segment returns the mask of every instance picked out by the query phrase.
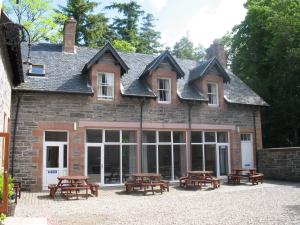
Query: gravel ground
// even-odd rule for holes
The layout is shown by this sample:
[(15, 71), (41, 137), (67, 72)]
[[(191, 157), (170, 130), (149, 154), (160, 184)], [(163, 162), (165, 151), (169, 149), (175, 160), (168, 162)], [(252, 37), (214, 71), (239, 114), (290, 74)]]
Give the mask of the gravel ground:
[(194, 225), (207, 224), (290, 224), (300, 225), (300, 183), (292, 183), (273, 181), (266, 181), (265, 183), (253, 186), (246, 184), (235, 186), (223, 185), (218, 189), (187, 190), (176, 187), (171, 187), (170, 192), (152, 195), (150, 192), (146, 196), (138, 193), (128, 194), (124, 193), (123, 189), (105, 189), (100, 191), (99, 197), (90, 197), (87, 201), (86, 199), (72, 200), (67, 201), (61, 198), (54, 200), (49, 198), (47, 192), (34, 193), (24, 192), (17, 206), (15, 214), (16, 217), (46, 217), (49, 225), (109, 225), (121, 225), (128, 224), (133, 225), (137, 224), (150, 225), (160, 224), (169, 225), (177, 225), (189, 224)]

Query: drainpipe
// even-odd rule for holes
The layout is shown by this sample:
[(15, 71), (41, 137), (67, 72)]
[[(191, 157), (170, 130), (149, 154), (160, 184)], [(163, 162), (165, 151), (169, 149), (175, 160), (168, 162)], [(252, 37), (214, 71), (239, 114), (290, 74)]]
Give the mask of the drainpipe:
[(253, 144), (255, 148), (255, 152), (256, 166), (256, 167), (259, 172), (258, 163), (258, 157), (257, 150), (256, 135), (256, 121), (255, 110), (253, 110), (253, 125), (254, 131)]
[(188, 140), (189, 145), (188, 158), (188, 170), (191, 170), (191, 108), (192, 110), (193, 103), (188, 102), (188, 132), (189, 142)]
[(138, 167), (140, 172), (141, 172), (142, 166), (142, 159), (143, 161), (142, 156), (142, 136), (143, 120), (143, 109), (145, 101), (145, 98), (143, 98), (140, 103), (140, 138), (139, 142), (140, 150), (141, 157), (139, 158), (141, 159), (140, 162), (140, 166)]
[(16, 111), (14, 124), (13, 133), (12, 150), (12, 157), (11, 166), (12, 164), (11, 171), (11, 176), (14, 177), (14, 166), (15, 152), (15, 148), (16, 136), (17, 126), (19, 110), (21, 99), (21, 95), (20, 97), (17, 93), (17, 100)]

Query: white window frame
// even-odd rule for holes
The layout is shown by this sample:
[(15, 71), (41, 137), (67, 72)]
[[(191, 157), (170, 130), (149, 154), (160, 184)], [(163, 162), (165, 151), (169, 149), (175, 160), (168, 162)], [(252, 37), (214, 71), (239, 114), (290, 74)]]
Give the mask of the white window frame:
[[(114, 98), (114, 74), (112, 73), (100, 72), (98, 73), (97, 74), (97, 92), (98, 92), (97, 96), (99, 99), (108, 100), (113, 100)], [(102, 74), (112, 76), (112, 96), (109, 96), (101, 95), (100, 86), (100, 81), (103, 82), (100, 80), (101, 75), (104, 75)], [(102, 88), (104, 86), (108, 87), (111, 85), (103, 85), (101, 82), (102, 86), (101, 84)]]
[[(143, 146), (155, 146), (156, 167), (156, 173), (158, 174), (160, 173), (159, 168), (159, 146), (163, 145), (167, 145), (171, 146), (171, 178), (170, 182), (179, 181), (174, 179), (175, 175), (174, 168), (174, 146), (178, 146), (182, 145), (185, 146), (186, 167), (186, 171), (188, 171), (188, 166), (187, 147), (187, 134), (186, 130), (146, 130), (148, 129), (141, 131), (154, 131), (156, 140), (155, 143), (150, 143), (142, 142), (142, 153), (140, 154), (143, 154)], [(175, 132), (184, 132), (185, 138), (185, 142), (179, 143), (177, 143), (173, 142), (173, 133)], [(159, 133), (161, 132), (170, 132), (171, 134), (171, 141), (169, 142), (160, 142), (159, 139)], [(142, 163), (144, 163), (141, 160), (141, 166), (143, 167)]]
[[(202, 146), (202, 169), (204, 170), (206, 169), (205, 160), (205, 145), (215, 145), (215, 149), (216, 169), (216, 173), (217, 177), (222, 177), (224, 176), (220, 176), (220, 169), (219, 165), (220, 161), (219, 156), (219, 146), (227, 146), (228, 156), (228, 173), (230, 173), (231, 169), (231, 158), (230, 139), (230, 133), (229, 131), (215, 130), (217, 131), (201, 130), (192, 130), (191, 132), (195, 131), (198, 132), (203, 132), (201, 133), (202, 137), (202, 143), (200, 143), (192, 142), (192, 139), (191, 142), (191, 146)], [(227, 142), (218, 142), (217, 138), (217, 134), (218, 132), (222, 132), (227, 133)], [(213, 142), (206, 142), (205, 139), (205, 133), (208, 132), (215, 133), (215, 141)], [(191, 152), (191, 158), (192, 156), (192, 150)], [(192, 163), (190, 160), (191, 165), (192, 167)]]
[[(208, 105), (211, 106), (219, 106), (219, 96), (218, 85), (217, 83), (209, 82), (207, 84), (207, 93), (208, 99), (210, 95), (211, 96), (215, 95), (216, 97), (216, 102), (215, 104), (211, 103), (209, 102), (211, 101), (208, 101)], [(216, 87), (216, 93), (210, 93), (208, 90), (208, 86), (211, 85), (215, 85)]]
[[(170, 104), (171, 102), (171, 90), (172, 88), (171, 83), (171, 79), (169, 78), (158, 78), (157, 81), (157, 91), (158, 99), (158, 103), (166, 104)], [(162, 101), (160, 100), (159, 91), (169, 91), (169, 100), (167, 101)], [(169, 84), (169, 90), (165, 89), (159, 89), (159, 81), (162, 80), (168, 80)]]

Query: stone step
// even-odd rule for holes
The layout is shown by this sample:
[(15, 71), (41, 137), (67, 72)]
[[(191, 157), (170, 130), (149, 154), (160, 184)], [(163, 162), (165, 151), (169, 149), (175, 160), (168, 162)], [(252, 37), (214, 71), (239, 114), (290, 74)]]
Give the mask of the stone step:
[(47, 225), (47, 220), (46, 218), (38, 217), (7, 217), (3, 224), (6, 225)]

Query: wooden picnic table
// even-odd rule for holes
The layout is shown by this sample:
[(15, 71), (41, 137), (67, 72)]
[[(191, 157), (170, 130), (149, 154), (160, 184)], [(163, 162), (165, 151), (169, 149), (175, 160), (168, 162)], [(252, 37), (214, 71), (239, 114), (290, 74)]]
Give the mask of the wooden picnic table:
[[(125, 186), (127, 192), (131, 192), (134, 191), (134, 188), (137, 187), (141, 189), (143, 188), (144, 194), (148, 192), (152, 192), (154, 195), (154, 192), (161, 192), (161, 195), (165, 189), (166, 190), (169, 191), (169, 182), (161, 179), (161, 174), (153, 173), (134, 173), (136, 174), (132, 174), (133, 180), (131, 181), (126, 181)], [(158, 188), (158, 189), (155, 188), (159, 187)]]
[(195, 188), (197, 187), (202, 188), (202, 185), (207, 185), (205, 184), (210, 183), (214, 189), (220, 187), (220, 180), (215, 177), (213, 177), (213, 171), (188, 171), (187, 176), (179, 178), (180, 185), (181, 187), (185, 187), (186, 188), (191, 186)]
[(58, 181), (58, 184), (52, 184), (48, 185), (48, 189), (50, 190), (50, 196), (55, 199), (55, 195), (58, 189), (60, 189), (62, 195), (64, 195), (68, 200), (71, 195), (73, 197), (74, 193), (78, 200), (78, 197), (80, 190), (85, 190), (85, 196), (87, 199), (89, 195), (87, 190), (91, 190), (92, 194), (96, 196), (98, 195), (98, 191), (99, 185), (95, 184), (92, 184), (88, 182), (89, 177), (87, 176), (61, 176), (57, 177)]
[(228, 183), (239, 184), (240, 184), (241, 179), (245, 179), (249, 181), (252, 181), (252, 184), (258, 184), (259, 180), (262, 184), (264, 178), (264, 174), (262, 173), (257, 173), (257, 169), (255, 168), (234, 168), (236, 169), (232, 169), (232, 174), (228, 174)]

